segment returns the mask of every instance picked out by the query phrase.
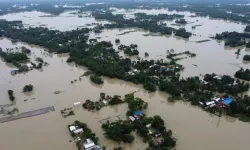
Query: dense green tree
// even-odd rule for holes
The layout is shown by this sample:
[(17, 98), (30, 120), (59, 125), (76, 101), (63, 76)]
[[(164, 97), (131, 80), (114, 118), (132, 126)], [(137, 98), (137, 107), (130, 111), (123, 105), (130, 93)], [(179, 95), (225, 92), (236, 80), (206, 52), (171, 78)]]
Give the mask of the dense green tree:
[(242, 68), (235, 73), (235, 77), (241, 79), (245, 80), (250, 81), (250, 70), (248, 69), (245, 70)]
[(116, 39), (115, 42), (116, 43), (120, 43), (120, 39)]
[(250, 61), (250, 55), (246, 55), (248, 54), (244, 55), (243, 60)]
[(101, 94), (100, 92), (100, 97), (101, 99), (105, 99), (106, 95), (106, 94), (102, 92)]
[(124, 102), (125, 101), (121, 100), (121, 96), (115, 95), (110, 99), (109, 104), (112, 105), (120, 104)]
[(179, 24), (187, 24), (187, 21), (184, 19), (181, 19), (174, 21)]
[(26, 54), (30, 54), (31, 52), (31, 50), (23, 46), (21, 47), (22, 53)]
[(247, 33), (240, 33), (233, 31), (235, 32), (224, 32), (220, 34), (216, 34), (215, 38), (219, 40), (226, 40), (225, 44), (226, 46), (235, 47), (239, 46), (246, 45), (245, 37), (246, 38), (250, 38), (250, 35)]
[(9, 96), (13, 96), (13, 90), (8, 90), (8, 94)]
[(23, 92), (31, 92), (33, 89), (33, 85), (29, 84), (30, 85), (25, 85), (23, 89)]
[(246, 32), (250, 32), (250, 26), (248, 25), (247, 25), (244, 30)]
[(151, 92), (155, 92), (157, 89), (156, 90), (156, 85), (151, 82), (145, 82), (143, 85), (143, 87), (147, 90)]
[(90, 78), (91, 81), (97, 84), (103, 84), (104, 82), (102, 78), (98, 76), (94, 75), (91, 75)]
[(246, 48), (250, 48), (250, 42), (247, 42), (246, 47)]
[(110, 123), (108, 122), (103, 124), (102, 127), (103, 128), (105, 132), (104, 134), (105, 136), (118, 142), (121, 141), (129, 143), (132, 143), (134, 139), (133, 135), (130, 134), (133, 129), (133, 127), (129, 122), (123, 121), (118, 121)]
[(15, 97), (13, 96), (9, 96), (9, 99), (12, 101), (16, 100), (15, 99)]

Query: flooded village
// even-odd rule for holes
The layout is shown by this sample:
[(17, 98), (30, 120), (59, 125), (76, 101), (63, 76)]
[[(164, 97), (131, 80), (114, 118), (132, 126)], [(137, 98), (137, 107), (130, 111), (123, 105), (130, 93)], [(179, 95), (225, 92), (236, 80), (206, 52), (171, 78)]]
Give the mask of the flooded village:
[[(76, 32), (71, 35), (72, 41), (77, 37), (87, 39), (88, 49), (93, 54), (83, 53), (99, 60), (112, 60), (115, 66), (114, 60), (129, 64), (132, 69), (123, 76), (119, 76), (119, 70), (110, 70), (118, 73), (109, 78), (105, 73), (106, 68), (101, 65), (108, 62), (100, 61), (98, 65), (102, 66), (103, 72), (94, 66), (96, 62), (92, 60), (93, 64), (78, 61), (78, 50), (64, 53), (58, 53), (42, 45), (37, 45), (20, 39), (28, 36), (26, 30), (20, 31), (24, 37), (12, 38), (16, 35), (1, 30), (0, 47), (5, 54), (0, 58), (0, 105), (1, 109), (0, 128), (0, 143), (3, 150), (26, 149), (51, 150), (103, 149), (112, 150), (119, 147), (128, 150), (144, 150), (153, 145), (159, 145), (178, 150), (199, 150), (222, 149), (233, 150), (238, 149), (247, 150), (249, 146), (248, 140), (250, 137), (249, 122), (240, 121), (238, 117), (231, 116), (217, 110), (229, 110), (238, 95), (250, 94), (247, 87), (248, 82), (237, 81), (234, 76), (240, 68), (249, 69), (249, 61), (243, 60), (244, 55), (249, 54), (249, 48), (243, 46), (233, 47), (225, 46), (226, 41), (210, 38), (223, 32), (243, 32), (247, 24), (230, 20), (216, 19), (209, 17), (196, 16), (196, 13), (185, 11), (171, 11), (165, 8), (144, 9), (139, 7), (131, 9), (110, 7), (112, 14), (117, 15), (122, 14), (126, 18), (134, 18), (136, 13), (144, 13), (150, 15), (166, 14), (171, 15), (175, 14), (182, 15), (188, 23), (184, 25), (176, 25), (176, 19), (160, 21), (175, 29), (172, 34), (160, 34), (136, 27), (116, 28), (109, 29), (103, 28), (99, 33), (92, 31), (99, 27), (115, 23), (107, 19), (96, 19), (90, 10), (77, 11), (82, 7), (75, 7), (68, 5), (71, 9), (55, 15), (37, 10), (25, 10), (2, 14), (0, 18), (8, 22), (20, 20), (26, 29), (40, 27), (55, 31), (55, 35), (65, 35), (76, 29)], [(220, 85), (220, 90), (228, 90), (237, 91), (235, 95), (226, 94), (213, 91), (214, 95), (210, 96), (210, 93), (195, 93), (200, 95), (190, 95), (186, 93), (176, 93), (168, 87), (161, 84), (162, 78), (173, 75), (169, 72), (173, 71), (182, 79), (197, 76), (198, 80), (192, 79), (186, 82), (198, 82), (206, 91)], [(7, 62), (5, 56), (9, 53), (23, 53), (24, 47), (31, 51), (26, 54), (28, 61), (20, 63), (21, 67), (26, 66), (29, 71), (16, 71), (21, 69), (11, 62)], [(147, 78), (154, 82), (155, 88), (151, 84), (136, 84), (131, 76), (139, 72), (143, 72), (141, 68), (156, 79)], [(176, 30), (183, 27), (192, 34), (188, 39), (175, 35)], [(138, 50), (138, 55), (128, 56), (121, 48), (122, 44), (133, 50)], [(96, 84), (90, 79), (94, 71), (103, 82), (102, 84)], [(126, 129), (121, 136), (109, 133), (121, 126)], [(2, 29), (20, 30), (0, 23)], [(196, 100), (203, 94), (211, 98), (207, 100)], [(25, 85), (32, 85), (32, 91), (24, 91)], [(130, 93), (134, 94), (133, 100), (125, 100)], [(90, 28), (89, 33), (78, 33), (78, 28), (81, 32), (85, 32), (84, 28)], [(191, 100), (177, 100), (187, 95)], [(104, 4), (91, 4), (84, 7), (93, 6), (99, 7)], [(66, 5), (53, 6), (53, 8), (65, 8)], [(186, 81), (179, 81), (186, 88), (193, 88), (184, 85)], [(219, 81), (225, 79), (226, 87)], [(136, 44), (136, 48), (131, 48), (131, 44)], [(144, 76), (137, 78), (139, 83)], [(113, 52), (109, 46), (111, 44), (115, 51)], [(83, 56), (84, 59), (93, 60), (91, 58)], [(10, 95), (14, 95), (14, 100), (11, 100)], [(66, 38), (57, 40), (64, 42)], [(239, 55), (235, 53), (240, 48)], [(216, 108), (215, 112), (209, 108)], [(175, 63), (169, 64), (172, 59)], [(80, 44), (78, 49), (83, 49)], [(192, 85), (195, 89), (199, 86)], [(101, 52), (98, 48), (106, 51)], [(154, 116), (160, 116), (160, 119)], [(60, 49), (60, 45), (56, 48)], [(150, 60), (154, 60), (153, 64)]]

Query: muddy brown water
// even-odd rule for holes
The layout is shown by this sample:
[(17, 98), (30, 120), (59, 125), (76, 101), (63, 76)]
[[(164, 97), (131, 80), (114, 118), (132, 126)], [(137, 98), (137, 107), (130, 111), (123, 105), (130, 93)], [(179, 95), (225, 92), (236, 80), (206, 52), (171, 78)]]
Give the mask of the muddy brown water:
[(36, 11), (33, 11), (31, 12), (12, 13), (6, 15), (0, 16), (0, 19), (5, 19), (9, 21), (20, 20), (22, 20), (26, 27), (30, 27), (28, 26), (35, 27), (47, 27), (50, 29), (55, 29), (63, 31), (67, 31), (75, 29), (78, 27), (91, 26), (88, 24), (97, 23), (104, 23), (106, 24), (110, 22), (106, 21), (98, 21), (91, 17), (89, 17), (79, 18), (78, 15), (73, 14), (71, 13), (75, 13), (78, 11), (68, 11), (63, 13), (58, 16), (53, 16), (52, 18), (50, 14)]
[[(14, 46), (9, 39), (3, 38), (0, 41), (0, 45), (3, 49), (24, 46), (32, 50), (31, 59), (34, 59), (37, 55), (50, 64), (41, 70), (34, 70), (24, 74), (19, 74), (14, 76), (10, 75), (10, 70), (14, 67), (0, 59), (0, 102), (2, 105), (11, 103), (8, 99), (7, 90), (12, 89), (16, 98), (16, 105), (20, 112), (28, 111), (50, 106), (55, 106), (56, 111), (44, 115), (22, 119), (6, 123), (0, 124), (0, 139), (1, 149), (6, 150), (22, 149), (31, 150), (35, 149), (40, 150), (76, 150), (75, 144), (68, 141), (72, 139), (66, 126), (75, 120), (79, 120), (87, 123), (100, 139), (99, 144), (110, 149), (118, 146), (118, 144), (104, 137), (101, 125), (98, 121), (105, 118), (118, 116), (125, 118), (127, 108), (127, 104), (111, 107), (106, 107), (98, 112), (88, 112), (81, 107), (75, 108), (76, 115), (66, 118), (62, 118), (59, 110), (70, 107), (73, 107), (73, 103), (78, 101), (83, 102), (87, 99), (98, 100), (100, 92), (104, 92), (110, 95), (124, 95), (136, 91), (136, 96), (140, 97), (149, 103), (149, 107), (146, 111), (147, 116), (159, 115), (164, 119), (167, 127), (173, 131), (174, 135), (178, 140), (176, 150), (199, 150), (222, 149), (233, 150), (238, 149), (245, 150), (249, 149), (249, 141), (250, 135), (249, 124), (238, 121), (237, 119), (226, 116), (219, 118), (187, 103), (181, 102), (171, 103), (167, 102), (167, 94), (159, 92), (149, 94), (147, 91), (143, 90), (141, 86), (115, 79), (104, 78), (104, 85), (98, 86), (89, 81), (88, 77), (82, 77), (81, 81), (77, 79), (85, 72), (87, 68), (75, 66), (75, 64), (66, 62), (68, 54), (50, 54), (46, 52), (40, 47), (23, 43), (18, 43)], [(231, 49), (224, 47), (224, 43), (213, 40), (209, 42), (201, 43), (192, 42), (192, 40), (199, 37), (193, 37), (188, 41), (184, 39), (170, 36), (143, 36), (144, 31), (140, 31), (118, 36), (116, 35), (129, 30), (109, 30), (97, 35), (92, 33), (89, 37), (101, 37), (101, 40), (109, 40), (114, 42), (115, 38), (120, 38), (122, 44), (137, 43), (142, 58), (145, 52), (149, 52), (151, 58), (164, 58), (166, 55), (166, 50), (173, 48), (177, 52), (189, 50), (197, 54), (196, 58), (191, 58), (180, 61), (186, 68), (182, 74), (185, 77), (214, 72), (220, 74), (228, 74), (232, 75), (241, 66), (245, 68), (249, 68), (247, 62), (242, 62), (242, 58), (245, 53), (249, 53), (247, 49), (243, 49), (238, 59), (234, 53), (237, 48)], [(130, 145), (123, 145), (126, 149), (141, 150), (146, 148), (147, 144), (143, 143), (141, 138), (136, 137), (134, 143)], [(35, 88), (33, 93), (21, 93), (23, 86), (27, 84), (33, 84)], [(235, 24), (234, 28), (241, 30), (242, 25)], [(69, 82), (76, 79), (79, 81), (72, 84)], [(59, 94), (54, 94), (55, 91), (65, 91)], [(193, 66), (192, 64), (198, 65), (198, 67)], [(24, 99), (28, 99), (25, 103)]]

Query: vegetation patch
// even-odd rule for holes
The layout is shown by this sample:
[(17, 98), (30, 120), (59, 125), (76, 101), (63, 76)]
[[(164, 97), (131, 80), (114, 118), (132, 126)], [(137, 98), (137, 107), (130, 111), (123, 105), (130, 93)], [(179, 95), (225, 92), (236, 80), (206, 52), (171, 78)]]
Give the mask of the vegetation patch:
[(235, 32), (224, 32), (220, 34), (216, 34), (215, 38), (219, 40), (225, 40), (225, 46), (235, 47), (242, 46), (247, 44), (245, 40), (245, 38), (250, 38), (250, 34), (246, 33), (240, 33), (233, 31)]
[(180, 20), (176, 20), (175, 23), (180, 24), (185, 24), (183, 25), (187, 24), (187, 21), (184, 19), (178, 19)]
[(125, 95), (125, 97), (124, 101), (128, 103), (128, 107), (129, 109), (127, 113), (125, 114), (128, 116), (133, 116), (136, 111), (141, 111), (148, 108), (148, 103), (143, 101), (142, 99), (134, 96), (134, 93), (129, 94)]
[(129, 46), (127, 46), (122, 44), (117, 48), (120, 50), (124, 51), (124, 55), (125, 54), (130, 56), (139, 55), (139, 51), (137, 49), (138, 45), (134, 44), (132, 44)]
[(120, 43), (120, 39), (116, 39), (115, 42), (115, 43), (119, 44)]
[(92, 75), (91, 74), (90, 79), (93, 83), (99, 84), (103, 84), (104, 82), (102, 78), (96, 75)]
[(10, 63), (15, 62), (19, 62), (28, 60), (28, 56), (27, 58), (26, 54), (18, 52), (12, 53), (7, 53), (1, 50), (3, 49), (0, 49), (0, 50), (0, 56), (3, 57), (3, 58), (5, 61)]
[(243, 122), (249, 122), (250, 121), (250, 117), (245, 115), (240, 115), (239, 120)]
[(14, 101), (15, 99), (13, 90), (8, 90), (9, 99), (10, 101)]
[(135, 13), (135, 18), (133, 19), (125, 19), (123, 15), (122, 14), (116, 15), (115, 15), (110, 12), (101, 12), (97, 11), (92, 13), (92, 14), (95, 18), (96, 19), (105, 19), (114, 22), (113, 24), (106, 24), (105, 23), (104, 28), (110, 29), (117, 28), (125, 28), (129, 27), (133, 28), (133, 27), (137, 28), (141, 28), (145, 30), (147, 30), (151, 32), (165, 34), (170, 34), (174, 33), (177, 37), (178, 36), (186, 38), (189, 38), (192, 34), (184, 29), (176, 29), (169, 27), (164, 23), (160, 22), (162, 20), (172, 20), (176, 18), (182, 18), (183, 16), (184, 15), (172, 14), (174, 15), (165, 14), (151, 15), (143, 13)]
[(137, 97), (137, 98), (134, 97), (134, 93), (129, 94), (125, 95), (125, 100), (128, 104), (129, 111), (127, 112), (127, 116), (128, 116), (130, 120), (120, 120), (113, 122), (111, 122), (107, 121), (106, 123), (102, 124), (102, 128), (103, 128), (105, 133), (104, 134), (106, 137), (118, 142), (132, 143), (134, 140), (134, 136), (130, 133), (135, 130), (137, 134), (142, 137), (144, 142), (149, 142), (149, 148), (147, 149), (171, 148), (175, 147), (176, 143), (176, 141), (172, 136), (172, 131), (166, 129), (165, 124), (163, 120), (160, 116), (149, 117), (145, 117), (147, 116), (141, 112), (148, 107), (148, 104), (142, 100), (143, 99)]
[(23, 92), (29, 92), (33, 91), (33, 85), (29, 84), (30, 85), (25, 85), (23, 89)]
[(121, 96), (115, 95), (112, 97), (108, 95), (107, 95), (104, 93), (100, 93), (100, 97), (99, 101), (95, 101), (95, 102), (90, 100), (86, 100), (84, 104), (83, 102), (83, 108), (87, 109), (89, 111), (97, 111), (104, 107), (108, 105), (115, 105), (120, 104), (125, 102), (121, 99)]
[(250, 26), (248, 25), (247, 25), (244, 30), (246, 32), (250, 32)]
[(248, 69), (244, 70), (243, 68), (239, 68), (241, 69), (239, 70), (235, 73), (235, 77), (241, 79), (245, 80), (250, 81), (250, 70)]
[(244, 55), (243, 60), (248, 61), (250, 61), (250, 55), (246, 55), (248, 54)]
[(68, 108), (64, 108), (64, 109), (60, 111), (62, 116), (65, 118), (69, 116), (75, 115), (74, 111), (72, 107)]
[[(97, 137), (95, 133), (93, 133), (91, 129), (87, 126), (88, 125), (77, 120), (73, 123), (74, 124), (68, 125), (68, 128), (75, 142), (78, 149), (78, 150), (82, 150), (87, 139), (90, 139), (86, 142), (93, 142), (95, 146), (96, 145), (99, 149), (98, 142), (99, 138)], [(90, 140), (92, 141), (89, 141)]]
[(113, 122), (109, 122), (102, 124), (102, 128), (103, 128), (105, 133), (104, 134), (106, 137), (118, 142), (122, 141), (126, 143), (132, 143), (134, 141), (134, 137), (131, 133), (133, 129), (133, 127), (130, 123), (129, 121), (124, 121), (118, 120), (120, 121)]
[(31, 50), (23, 46), (21, 48), (22, 53), (26, 54), (30, 54), (31, 52)]

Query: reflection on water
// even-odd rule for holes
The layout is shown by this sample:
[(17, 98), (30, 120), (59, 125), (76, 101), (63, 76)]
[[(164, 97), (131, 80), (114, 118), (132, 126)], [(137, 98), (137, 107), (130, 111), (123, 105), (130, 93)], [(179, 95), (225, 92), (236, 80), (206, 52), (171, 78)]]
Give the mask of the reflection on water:
[[(24, 74), (19, 74), (15, 76), (10, 75), (10, 67), (4, 62), (0, 60), (0, 104), (9, 104), (7, 90), (12, 89), (16, 98), (16, 104), (20, 112), (28, 111), (49, 106), (55, 106), (56, 110), (55, 112), (35, 117), (18, 120), (11, 122), (0, 124), (0, 142), (2, 150), (22, 149), (33, 150), (35, 146), (37, 150), (51, 149), (56, 150), (76, 150), (75, 144), (68, 141), (72, 139), (66, 126), (75, 120), (79, 120), (87, 123), (100, 139), (100, 145), (106, 146), (110, 149), (118, 146), (118, 144), (104, 137), (99, 120), (109, 117), (120, 115), (125, 118), (127, 110), (127, 105), (125, 104), (112, 107), (104, 107), (100, 112), (88, 112), (80, 107), (75, 109), (76, 115), (65, 118), (61, 117), (60, 110), (64, 108), (72, 107), (74, 102), (78, 101), (83, 102), (87, 99), (98, 100), (100, 92), (104, 92), (110, 95), (123, 95), (136, 91), (136, 96), (140, 97), (149, 103), (149, 107), (146, 112), (148, 116), (159, 115), (165, 120), (167, 128), (171, 129), (178, 140), (177, 145), (177, 150), (198, 150), (225, 149), (229, 150), (242, 149), (248, 149), (250, 135), (249, 124), (237, 121), (237, 119), (226, 116), (219, 118), (187, 103), (182, 101), (174, 103), (167, 102), (168, 94), (160, 92), (150, 93), (142, 89), (142, 86), (115, 79), (104, 78), (104, 84), (100, 86), (96, 85), (89, 81), (89, 77), (82, 77), (80, 82), (79, 77), (87, 70), (85, 67), (77, 66), (73, 63), (66, 63), (69, 54), (53, 54), (45, 52), (43, 48), (22, 43), (12, 44), (10, 40), (4, 38), (0, 40), (0, 45), (3, 49), (24, 46), (32, 50), (31, 59), (37, 56), (41, 57), (44, 61), (49, 63), (48, 67), (44, 67), (42, 72), (38, 70), (34, 70)], [(226, 50), (224, 46), (224, 42), (219, 43), (215, 40), (202, 43), (196, 43), (191, 41), (201, 40), (199, 36), (193, 36), (188, 41), (171, 36), (144, 36), (145, 32), (141, 30), (118, 36), (116, 35), (130, 30), (125, 30), (107, 30), (98, 35), (103, 40), (107, 40), (115, 43), (114, 39), (119, 38), (122, 44), (128, 45), (132, 43), (138, 44), (140, 55), (143, 59), (161, 58), (165, 59), (166, 51), (173, 48), (176, 52), (182, 52), (188, 50), (197, 54), (195, 58), (190, 58), (180, 61), (186, 68), (181, 75), (185, 77), (214, 72), (220, 74), (226, 74), (233, 75), (236, 70), (240, 67), (249, 68), (245, 61), (242, 62), (242, 58), (249, 50), (242, 50), (238, 60), (234, 52), (237, 48), (230, 50)], [(208, 17), (203, 19), (208, 21), (193, 31), (196, 34), (206, 38), (212, 33), (216, 31), (231, 30), (241, 30), (243, 25), (239, 24), (236, 25), (226, 22), (222, 24), (215, 24), (218, 20), (209, 21)], [(69, 20), (74, 17), (67, 18), (63, 17), (44, 17), (39, 18), (39, 22), (42, 22), (44, 18), (48, 26), (57, 26), (57, 28), (69, 30), (73, 28), (66, 25), (75, 21)], [(143, 150), (148, 146), (143, 143), (141, 138), (137, 137), (132, 145), (124, 145), (126, 149), (136, 149)], [(28, 84), (34, 85), (35, 89), (31, 96), (21, 92), (23, 87)], [(40, 16), (35, 13), (30, 15), (34, 19), (26, 20), (34, 24), (38, 21), (35, 16)], [(66, 22), (58, 24), (51, 20), (60, 18)], [(21, 14), (10, 14), (9, 17), (14, 20)], [(201, 29), (206, 26), (211, 22), (209, 30)], [(149, 58), (144, 58), (145, 51), (149, 53)], [(66, 91), (59, 94), (54, 94), (55, 91)], [(94, 34), (90, 34), (91, 38), (98, 37)], [(78, 80), (73, 84), (69, 81)], [(195, 63), (198, 67), (191, 65)], [(26, 12), (21, 15), (28, 15)], [(114, 44), (116, 49), (119, 46)]]

